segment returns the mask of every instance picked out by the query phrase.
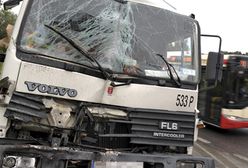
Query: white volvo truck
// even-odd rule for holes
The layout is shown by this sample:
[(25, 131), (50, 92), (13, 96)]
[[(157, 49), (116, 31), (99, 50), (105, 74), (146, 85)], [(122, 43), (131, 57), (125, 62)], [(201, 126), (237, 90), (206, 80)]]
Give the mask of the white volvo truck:
[[(169, 11), (157, 1), (126, 0), (23, 0), (8, 49), (6, 54), (1, 54), (3, 64), (0, 85), (0, 168), (16, 167), (41, 168), (50, 168), (59, 167), (63, 168), (94, 167), (93, 161), (136, 162), (142, 163), (140, 167), (155, 168), (172, 168), (199, 164), (208, 167), (214, 167), (214, 161), (210, 158), (191, 156), (192, 148), (197, 136), (197, 108), (198, 86), (200, 79), (201, 60), (200, 39), (200, 28), (198, 23), (195, 19)], [(218, 58), (209, 56), (209, 62), (212, 66), (210, 77), (216, 81)], [(8, 0), (3, 5), (7, 9), (19, 4), (21, 0)]]

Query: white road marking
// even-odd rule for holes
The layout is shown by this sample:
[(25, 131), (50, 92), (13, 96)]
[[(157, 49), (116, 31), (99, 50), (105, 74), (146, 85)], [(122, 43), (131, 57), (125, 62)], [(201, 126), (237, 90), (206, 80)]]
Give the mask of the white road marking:
[(226, 165), (225, 164), (225, 163), (221, 161), (221, 160), (216, 157), (214, 156), (216, 155), (214, 155), (207, 150), (203, 147), (200, 145), (196, 143), (194, 144), (206, 153), (211, 157), (221, 164), (226, 168), (230, 168)]
[(226, 159), (227, 159), (227, 161), (231, 163), (233, 166), (233, 167), (242, 168), (247, 167), (247, 164), (244, 164), (243, 160), (242, 162), (235, 157), (233, 156), (234, 155), (226, 152), (220, 152), (223, 154), (221, 156)]
[(244, 156), (237, 154), (232, 154), (235, 156), (240, 159), (245, 161), (248, 162), (248, 158)]
[(212, 143), (211, 142), (203, 138), (199, 137), (198, 137), (197, 141), (198, 140), (204, 143), (208, 144)]

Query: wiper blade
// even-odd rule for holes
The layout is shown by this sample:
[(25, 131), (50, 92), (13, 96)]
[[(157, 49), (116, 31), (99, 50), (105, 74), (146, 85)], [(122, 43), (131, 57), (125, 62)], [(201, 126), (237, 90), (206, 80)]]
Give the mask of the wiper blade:
[(129, 2), (126, 0), (113, 0), (115, 1), (123, 4), (127, 4)]
[[(121, 84), (116, 84), (115, 82), (117, 81), (112, 81), (110, 85), (113, 87), (116, 87), (129, 85), (133, 83), (135, 83), (135, 81), (141, 81), (139, 82), (143, 81), (143, 83), (147, 83), (149, 81), (157, 82), (152, 85), (166, 86), (166, 80), (164, 79), (158, 78), (160, 79), (156, 78), (147, 76), (141, 76), (131, 75), (133, 76), (128, 75), (128, 77), (123, 77), (123, 76), (121, 77), (116, 74), (115, 74), (112, 76), (114, 80), (118, 80), (121, 81), (121, 80), (123, 81), (119, 83)], [(149, 83), (151, 84), (150, 82)]]
[(130, 85), (132, 83), (132, 79), (129, 79), (127, 82), (119, 84), (116, 84), (113, 80), (110, 85), (113, 87), (116, 87)]
[(99, 69), (102, 73), (105, 78), (106, 79), (110, 79), (110, 76), (104, 69), (97, 60), (93, 57), (92, 57), (79, 46), (71, 39), (66, 36), (62, 33), (53, 27), (49, 25), (44, 24), (44, 26), (48, 28), (54, 32), (59, 35), (64, 39), (70, 44), (78, 51), (83, 55), (93, 62), (95, 62), (97, 65)]
[[(170, 79), (178, 86), (176, 87), (181, 87), (181, 80), (173, 65), (168, 62), (163, 56), (164, 55), (159, 54), (155, 54), (160, 57), (161, 57), (161, 58), (167, 66), (168, 68)], [(176, 78), (175, 80), (175, 77), (173, 75), (172, 69), (176, 75), (177, 80)]]

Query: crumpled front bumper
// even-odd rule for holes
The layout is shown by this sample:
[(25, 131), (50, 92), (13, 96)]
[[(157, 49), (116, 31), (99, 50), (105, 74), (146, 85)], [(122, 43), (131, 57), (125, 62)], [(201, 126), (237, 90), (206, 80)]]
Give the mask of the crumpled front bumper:
[[(45, 158), (46, 162), (50, 163), (46, 163), (44, 168), (53, 168), (58, 167), (57, 162), (63, 160), (63, 161), (68, 160), (78, 161), (85, 160), (91, 161), (92, 160), (96, 161), (117, 162), (140, 162), (159, 163), (164, 165), (164, 168), (178, 168), (178, 162), (189, 163), (195, 163), (203, 165), (202, 168), (215, 168), (215, 164), (213, 159), (211, 158), (194, 156), (178, 154), (169, 155), (161, 155), (143, 154), (127, 153), (108, 151), (110, 152), (96, 152), (87, 150), (83, 150), (79, 148), (57, 147), (53, 147), (30, 145), (0, 145), (0, 168), (4, 167), (3, 166), (3, 162), (5, 154), (11, 155), (16, 154), (26, 156), (30, 156), (34, 157)], [(44, 166), (39, 166), (43, 168)]]

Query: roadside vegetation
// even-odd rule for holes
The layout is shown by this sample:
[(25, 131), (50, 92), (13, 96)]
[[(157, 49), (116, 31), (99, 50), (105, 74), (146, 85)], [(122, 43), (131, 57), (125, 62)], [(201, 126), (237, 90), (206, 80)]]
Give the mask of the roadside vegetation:
[(16, 20), (16, 15), (10, 11), (6, 11), (2, 9), (0, 9), (0, 53), (5, 53), (8, 46), (9, 40), (10, 42), (10, 38), (13, 28), (13, 26)]
[[(6, 53), (7, 48), (9, 44), (10, 38), (13, 30), (13, 26), (16, 20), (17, 16), (13, 13), (10, 11), (6, 11), (1, 8), (0, 9), (0, 53)], [(2, 63), (0, 63), (0, 75), (2, 71)]]

